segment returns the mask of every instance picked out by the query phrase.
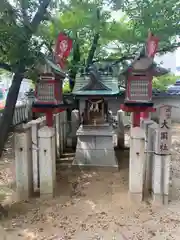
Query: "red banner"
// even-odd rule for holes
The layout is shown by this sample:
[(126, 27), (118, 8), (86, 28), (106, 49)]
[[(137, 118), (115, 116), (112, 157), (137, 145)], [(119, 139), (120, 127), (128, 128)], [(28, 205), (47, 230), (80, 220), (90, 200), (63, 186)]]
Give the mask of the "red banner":
[(59, 64), (62, 69), (64, 69), (66, 60), (69, 55), (71, 51), (73, 42), (72, 39), (71, 39), (66, 35), (64, 33), (60, 33), (58, 36), (56, 43), (55, 51), (56, 63)]
[(156, 52), (157, 52), (159, 39), (156, 37), (150, 32), (149, 31), (148, 37), (147, 44), (146, 48), (147, 56), (153, 58), (155, 56)]

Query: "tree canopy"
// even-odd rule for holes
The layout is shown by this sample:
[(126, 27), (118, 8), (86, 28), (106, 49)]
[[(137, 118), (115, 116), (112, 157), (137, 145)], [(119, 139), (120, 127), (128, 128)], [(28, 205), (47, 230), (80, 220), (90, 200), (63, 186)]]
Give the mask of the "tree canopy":
[[(73, 40), (73, 48), (69, 58), (67, 67), (69, 71), (71, 79), (75, 79), (76, 73), (80, 67), (90, 65), (93, 61), (108, 60), (115, 61), (122, 66), (126, 65), (128, 60), (132, 60), (146, 40), (148, 29), (160, 38), (160, 46), (158, 50), (160, 54), (167, 52), (172, 51), (180, 45), (176, 38), (180, 35), (180, 2), (175, 0), (170, 1), (158, 0), (94, 0), (10, 0), (0, 0), (0, 68), (7, 70), (14, 73), (12, 85), (7, 96), (6, 105), (3, 115), (0, 120), (1, 137), (0, 140), (0, 154), (5, 141), (12, 118), (21, 82), (24, 77), (28, 75), (32, 78), (36, 79), (35, 69), (38, 63), (46, 56), (52, 55), (56, 38), (59, 32), (62, 31), (69, 35)], [(119, 19), (112, 20), (112, 10), (120, 10)]]
[[(97, 0), (81, 0), (57, 1), (51, 0), (47, 1), (27, 0), (16, 0), (11, 3), (7, 0), (2, 0), (0, 4), (0, 66), (13, 71), (19, 60), (22, 58), (27, 68), (31, 69), (39, 57), (42, 49), (46, 49), (46, 55), (51, 53), (57, 36), (60, 31), (66, 32), (73, 40), (73, 50), (69, 60), (68, 68), (72, 68), (76, 65), (78, 66), (93, 60), (116, 59), (124, 60), (133, 58), (146, 39), (148, 29), (151, 29), (160, 39), (160, 53), (172, 51), (178, 46), (177, 37), (180, 33), (179, 21), (180, 19), (180, 3), (174, 0), (166, 3), (160, 0), (142, 0), (120, 1), (113, 0), (109, 1)], [(38, 7), (46, 2), (50, 3), (48, 11), (44, 13), (42, 24), (36, 27), (31, 21)], [(111, 12), (115, 9), (117, 10), (121, 9), (119, 19), (112, 20)], [(7, 64), (11, 66), (12, 69), (8, 68)], [(24, 43), (29, 39), (28, 44)], [(91, 48), (94, 43), (94, 49)], [(21, 45), (21, 51), (18, 50)], [(29, 38), (30, 34), (33, 37)], [(90, 49), (92, 50), (90, 55)]]

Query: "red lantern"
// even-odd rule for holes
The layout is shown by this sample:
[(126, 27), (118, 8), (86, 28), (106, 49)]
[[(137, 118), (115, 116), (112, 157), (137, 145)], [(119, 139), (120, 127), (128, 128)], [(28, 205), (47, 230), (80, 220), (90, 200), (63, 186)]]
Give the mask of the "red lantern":
[(36, 100), (33, 105), (33, 112), (40, 113), (45, 113), (46, 117), (46, 122), (47, 126), (52, 127), (53, 125), (53, 114), (56, 113), (63, 111), (65, 109), (62, 97), (62, 81), (65, 77), (64, 73), (47, 72), (40, 75), (39, 81), (36, 86), (36, 93), (35, 91)]
[(58, 79), (56, 79), (54, 74), (52, 73), (46, 73), (41, 75), (39, 81), (36, 86), (36, 104), (49, 105), (57, 105), (62, 103), (62, 80)]
[(131, 102), (140, 103), (151, 102), (152, 98), (152, 76), (149, 71), (143, 72), (145, 71), (140, 72), (136, 72), (131, 69), (133, 68), (130, 68), (128, 72), (127, 83), (127, 88), (126, 92), (125, 103), (133, 103)]
[(150, 71), (136, 71), (135, 72), (133, 68), (128, 69), (127, 77), (126, 94), (124, 103), (125, 104), (121, 105), (121, 109), (127, 112), (132, 112), (133, 120), (132, 118), (133, 127), (140, 126), (140, 114), (141, 112), (145, 112), (147, 114), (154, 111), (152, 100), (152, 75)]
[(144, 117), (148, 117), (148, 113), (156, 110), (153, 108), (152, 97), (152, 88), (153, 72), (152, 74), (153, 59), (156, 53), (158, 47), (158, 43), (159, 39), (156, 37), (149, 31), (148, 38), (146, 45), (146, 53), (135, 59), (135, 61), (133, 62), (131, 67), (129, 67), (126, 75), (127, 79), (126, 86), (126, 94), (124, 104), (120, 106), (124, 111), (133, 113), (133, 127), (140, 126), (140, 113), (144, 113), (143, 114)]

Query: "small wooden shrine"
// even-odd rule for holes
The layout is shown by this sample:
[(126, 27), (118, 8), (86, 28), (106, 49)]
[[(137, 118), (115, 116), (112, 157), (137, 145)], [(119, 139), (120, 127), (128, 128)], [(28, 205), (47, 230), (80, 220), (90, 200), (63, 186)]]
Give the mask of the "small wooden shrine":
[(114, 151), (113, 140), (113, 131), (112, 126), (108, 123), (110, 122), (110, 118), (108, 102), (109, 99), (114, 98), (119, 94), (118, 79), (113, 77), (111, 72), (101, 72), (94, 66), (90, 68), (89, 74), (83, 74), (77, 78), (74, 88), (72, 92), (76, 99), (79, 99), (79, 109), (81, 117), (81, 124), (77, 132), (77, 139), (76, 156), (74, 162), (75, 165), (93, 166), (113, 166), (117, 167), (117, 164)]
[(112, 76), (112, 74), (107, 72), (105, 73), (101, 73), (94, 67), (90, 69), (89, 75), (82, 75), (76, 78), (76, 82), (74, 87), (73, 92), (72, 92), (76, 99), (79, 99), (80, 103), (80, 112), (83, 120), (83, 124), (86, 125), (91, 124), (89, 125), (94, 125), (101, 124), (107, 122), (108, 122), (108, 110), (109, 108), (108, 103), (110, 99), (115, 98), (119, 95), (118, 79)]

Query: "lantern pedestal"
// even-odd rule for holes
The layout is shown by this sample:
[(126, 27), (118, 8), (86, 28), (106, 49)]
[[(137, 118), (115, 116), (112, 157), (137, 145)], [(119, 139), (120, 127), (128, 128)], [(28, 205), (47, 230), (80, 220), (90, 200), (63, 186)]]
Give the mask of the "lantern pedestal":
[(145, 120), (150, 120), (150, 117), (149, 112), (141, 112), (140, 117)]
[(56, 105), (50, 104), (44, 104), (34, 103), (32, 107), (32, 111), (36, 113), (45, 113), (46, 117), (46, 123), (48, 127), (52, 127), (53, 125), (53, 114), (59, 113), (65, 111), (65, 109), (68, 107), (63, 104), (65, 103)]
[(151, 112), (155, 112), (156, 110), (156, 108), (153, 108), (153, 103), (129, 103), (127, 104), (122, 104), (120, 105), (120, 109), (121, 109), (126, 112), (132, 112), (133, 114), (132, 123), (133, 127), (139, 127), (140, 125), (140, 116), (141, 112), (147, 113)]

